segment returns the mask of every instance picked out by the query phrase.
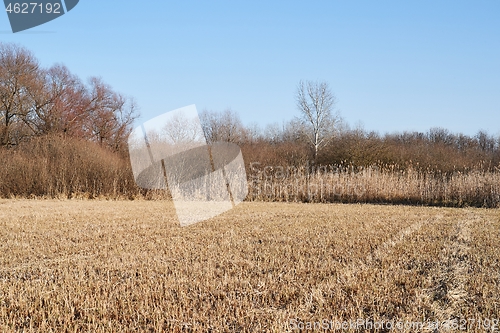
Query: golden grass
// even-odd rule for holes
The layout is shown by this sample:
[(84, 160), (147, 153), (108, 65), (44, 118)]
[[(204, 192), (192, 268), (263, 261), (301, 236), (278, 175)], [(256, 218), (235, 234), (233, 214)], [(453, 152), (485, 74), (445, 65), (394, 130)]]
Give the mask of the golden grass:
[(290, 321), (351, 320), (362, 318), (373, 320), (442, 320), (458, 318), (498, 318), (500, 311), (500, 246), (500, 210), (395, 206), (245, 202), (221, 216), (184, 228), (178, 226), (171, 201), (3, 200), (0, 205), (0, 332), (283, 332), (290, 328)]

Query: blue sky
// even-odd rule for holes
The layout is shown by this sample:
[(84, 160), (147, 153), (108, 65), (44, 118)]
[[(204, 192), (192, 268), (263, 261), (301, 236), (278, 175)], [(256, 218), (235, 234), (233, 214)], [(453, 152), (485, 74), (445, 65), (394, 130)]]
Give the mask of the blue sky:
[(365, 129), (382, 133), (409, 130), (423, 131), (437, 126), (472, 135), (481, 129), (500, 136), (500, 1), (334, 1), (119, 1), (80, 0), (80, 4), (67, 14), (51, 22), (24, 32), (11, 34), (6, 12), (0, 15), (0, 41), (16, 42), (32, 50), (45, 67), (60, 62), (82, 78), (99, 75), (117, 91), (135, 98), (140, 107), (143, 121), (165, 112), (194, 103), (198, 109), (222, 110), (229, 107), (238, 112), (245, 124), (256, 123), (262, 125), (289, 120), (298, 115), (294, 97), (298, 80), (321, 80), (329, 83), (338, 100), (337, 107), (342, 117), (352, 126), (362, 122)]

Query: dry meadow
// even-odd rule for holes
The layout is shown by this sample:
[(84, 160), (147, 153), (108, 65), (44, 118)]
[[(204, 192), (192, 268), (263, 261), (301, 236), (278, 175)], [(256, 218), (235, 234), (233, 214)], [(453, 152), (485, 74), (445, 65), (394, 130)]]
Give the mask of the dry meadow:
[(172, 203), (167, 201), (43, 200), (1, 200), (0, 208), (0, 332), (283, 332), (309, 328), (315, 331), (342, 331), (388, 331), (387, 327), (339, 326), (360, 319), (365, 320), (364, 324), (394, 322), (427, 324), (421, 327), (409, 326), (394, 330), (402, 332), (426, 331), (445, 332), (442, 328), (433, 328), (431, 323), (456, 323), (468, 331), (493, 331), (500, 315), (500, 210), (496, 209), (369, 205), (365, 204), (319, 204), (246, 202), (213, 219), (184, 228), (178, 225)]

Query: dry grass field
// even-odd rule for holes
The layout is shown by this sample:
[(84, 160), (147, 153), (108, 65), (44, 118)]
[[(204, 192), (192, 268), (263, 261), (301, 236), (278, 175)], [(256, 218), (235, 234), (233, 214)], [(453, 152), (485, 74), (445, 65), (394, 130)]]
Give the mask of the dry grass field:
[[(280, 332), (293, 331), (310, 323), (338, 322), (361, 319), (378, 322), (395, 320), (433, 322), (451, 319), (464, 320), (470, 318), (481, 320), (481, 327), (468, 320), (468, 331), (492, 331), (493, 324), (485, 321), (500, 318), (500, 210), (400, 206), (245, 202), (223, 215), (182, 229), (176, 221), (172, 204), (166, 201), (2, 200), (0, 204), (0, 332)], [(444, 332), (427, 327), (405, 327), (397, 332), (427, 331)], [(389, 331), (381, 328), (365, 329), (350, 327), (343, 331)], [(314, 331), (323, 331), (318, 325)]]

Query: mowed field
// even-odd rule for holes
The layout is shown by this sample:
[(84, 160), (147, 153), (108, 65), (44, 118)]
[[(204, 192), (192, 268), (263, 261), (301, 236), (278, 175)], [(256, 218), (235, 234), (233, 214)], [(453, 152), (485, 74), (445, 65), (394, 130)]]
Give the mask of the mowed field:
[[(263, 203), (246, 202), (216, 218), (184, 228), (178, 225), (172, 203), (165, 201), (1, 200), (0, 208), (0, 332), (286, 332), (305, 327), (306, 323), (363, 319), (380, 322), (393, 320), (426, 322), (453, 319), (493, 320), (500, 317), (500, 210), (368, 205)], [(468, 321), (468, 331), (492, 331)], [(404, 328), (396, 331), (423, 331), (427, 329)], [(374, 328), (368, 331), (388, 331)], [(351, 327), (344, 331), (357, 331)]]

